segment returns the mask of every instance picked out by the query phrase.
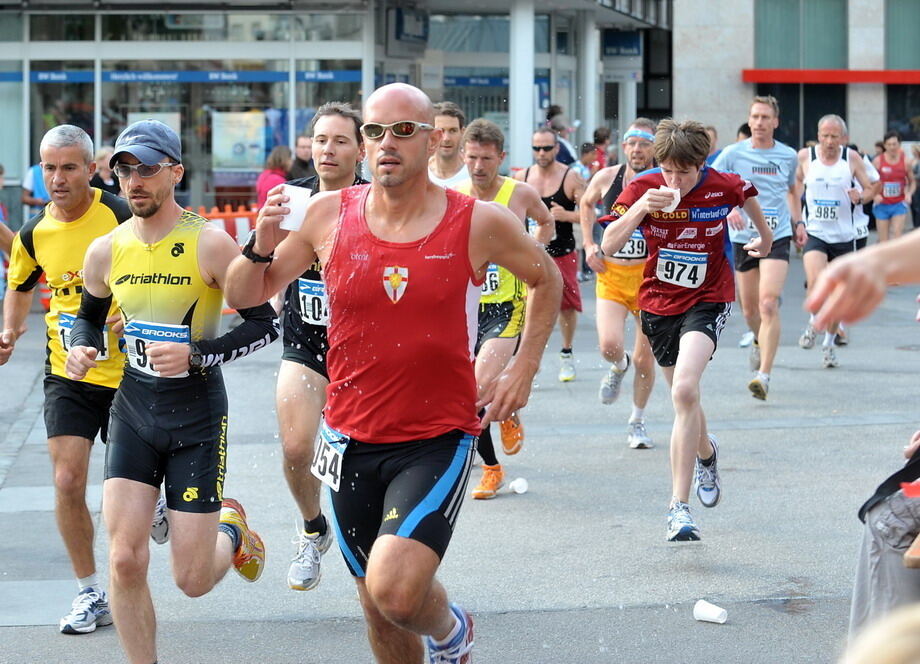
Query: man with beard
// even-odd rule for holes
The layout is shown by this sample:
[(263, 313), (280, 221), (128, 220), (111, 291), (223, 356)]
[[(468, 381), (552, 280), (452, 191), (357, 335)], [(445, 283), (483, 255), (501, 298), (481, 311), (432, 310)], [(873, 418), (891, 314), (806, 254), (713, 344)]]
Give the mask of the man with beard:
[[(636, 229), (625, 246), (611, 256), (605, 256), (594, 241), (593, 228), (597, 222), (596, 203), (602, 199), (603, 215), (610, 215), (614, 202), (637, 173), (642, 172), (654, 166), (654, 134), (657, 123), (645, 118), (638, 118), (627, 128), (622, 145), (627, 163), (601, 169), (590, 182), (580, 205), (582, 232), (588, 264), (597, 274), (596, 296), (597, 324), (601, 354), (611, 365), (601, 382), (599, 396), (602, 404), (613, 404), (618, 398), (623, 380), (630, 365), (636, 365), (633, 389), (633, 406), (627, 429), (627, 442), (632, 449), (646, 449), (654, 446), (646, 431), (644, 413), (654, 383), (655, 363), (651, 348), (639, 322), (638, 296), (647, 255), (647, 244), (641, 230)], [(625, 322), (630, 313), (636, 321), (636, 337), (632, 357), (625, 350)], [(606, 228), (609, 218), (604, 216), (601, 224)]]
[(183, 175), (180, 139), (167, 125), (150, 119), (131, 124), (117, 139), (111, 164), (124, 190), (133, 216), (115, 230), (93, 242), (86, 253), (82, 300), (72, 334), (66, 367), (69, 378), (81, 381), (95, 366), (102, 344), (102, 323), (114, 295), (124, 319), (127, 366), (112, 405), (103, 491), (103, 512), (109, 537), (112, 610), (121, 642), (130, 663), (145, 664), (156, 661), (156, 619), (147, 580), (149, 520), (163, 480), (169, 515), (173, 575), (178, 586), (192, 598), (209, 592), (232, 565), (246, 581), (258, 580), (265, 562), (262, 539), (248, 527), (245, 511), (237, 501), (222, 497), (226, 472), (227, 398), (219, 366), (267, 345), (279, 335), (277, 319), (267, 302), (239, 312), (244, 322), (228, 333), (217, 337), (227, 267), (240, 250), (228, 234), (175, 203), (174, 190)]

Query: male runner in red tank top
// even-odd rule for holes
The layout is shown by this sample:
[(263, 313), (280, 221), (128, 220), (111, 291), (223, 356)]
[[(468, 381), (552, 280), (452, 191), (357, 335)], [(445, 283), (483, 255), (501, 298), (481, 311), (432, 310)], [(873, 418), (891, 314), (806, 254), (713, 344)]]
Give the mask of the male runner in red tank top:
[[(323, 265), (329, 302), (328, 403), (312, 470), (332, 489), (333, 523), (344, 558), (356, 580), (374, 654), (380, 663), (420, 662), (425, 634), (431, 658), (461, 664), (471, 661), (473, 619), (457, 605), (450, 603), (435, 574), (448, 545), (466, 486), (478, 431), (491, 420), (502, 421), (525, 404), (561, 299), (561, 279), (554, 264), (534, 240), (521, 232), (519, 220), (509, 211), (436, 186), (428, 180), (427, 162), (440, 142), (440, 132), (433, 127), (433, 106), (424, 92), (405, 84), (391, 84), (377, 90), (367, 99), (363, 132), (373, 184), (314, 195), (300, 230), (287, 235), (277, 226), (287, 200), (280, 189), (273, 190), (259, 216), (254, 242), (232, 267), (226, 294), (229, 302), (262, 302), (302, 272), (317, 255)], [(504, 266), (529, 286), (528, 317), (517, 356), (491, 384), (476, 386), (473, 370), (479, 292), (489, 262)], [(488, 404), (489, 408), (481, 423), (476, 410)]]

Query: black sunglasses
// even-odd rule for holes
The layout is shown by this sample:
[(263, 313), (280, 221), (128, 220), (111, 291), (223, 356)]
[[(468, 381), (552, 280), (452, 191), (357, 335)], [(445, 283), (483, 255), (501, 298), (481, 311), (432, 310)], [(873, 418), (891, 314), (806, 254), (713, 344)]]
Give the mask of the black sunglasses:
[(555, 147), (555, 145), (551, 145), (547, 146), (546, 145), (542, 146), (532, 146), (532, 150), (539, 152), (547, 152), (552, 151)]

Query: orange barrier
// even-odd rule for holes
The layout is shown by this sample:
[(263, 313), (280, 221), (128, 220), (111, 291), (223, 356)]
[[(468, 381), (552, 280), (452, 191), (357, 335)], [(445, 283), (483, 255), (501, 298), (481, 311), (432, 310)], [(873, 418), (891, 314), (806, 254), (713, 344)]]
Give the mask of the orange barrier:
[(41, 305), (44, 311), (50, 311), (50, 306), (52, 294), (52, 291), (46, 280), (44, 272), (39, 279), (39, 296)]
[[(257, 210), (240, 205), (234, 211), (231, 205), (227, 204), (221, 209), (215, 206), (209, 209), (199, 206), (197, 213), (225, 231), (241, 246), (245, 244), (251, 230), (255, 229)], [(235, 309), (224, 306), (222, 313), (226, 315), (236, 313)]]

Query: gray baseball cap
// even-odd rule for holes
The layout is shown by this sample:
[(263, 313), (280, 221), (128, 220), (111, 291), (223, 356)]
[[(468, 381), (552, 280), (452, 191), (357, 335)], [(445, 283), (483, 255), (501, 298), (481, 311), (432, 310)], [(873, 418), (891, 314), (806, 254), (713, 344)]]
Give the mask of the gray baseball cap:
[(165, 157), (181, 164), (181, 143), (179, 137), (168, 125), (156, 120), (149, 119), (136, 122), (127, 127), (119, 136), (115, 143), (113, 155), (109, 163), (110, 167), (114, 167), (120, 154), (125, 152), (131, 154), (144, 164), (151, 165), (158, 163)]

